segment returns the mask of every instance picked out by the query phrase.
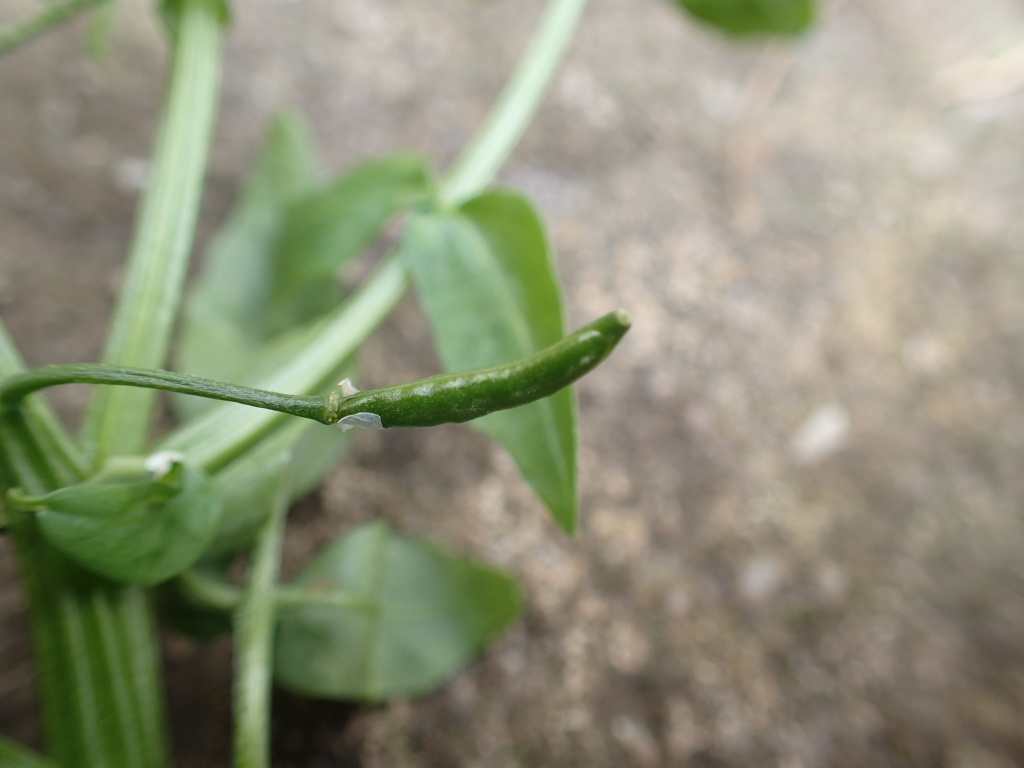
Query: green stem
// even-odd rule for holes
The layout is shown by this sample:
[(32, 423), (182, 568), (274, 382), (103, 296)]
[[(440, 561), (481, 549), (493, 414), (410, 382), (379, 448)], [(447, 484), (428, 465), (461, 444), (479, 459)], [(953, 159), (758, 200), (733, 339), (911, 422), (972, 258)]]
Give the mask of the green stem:
[(47, 4), (33, 15), (15, 23), (0, 31), (0, 54), (5, 53), (25, 43), (83, 10), (100, 4), (108, 0), (58, 0)]
[[(10, 510), (10, 527), (29, 604), (46, 742), (52, 757), (67, 768), (114, 768), (127, 765), (156, 768), (167, 765), (162, 706), (162, 693), (158, 677), (152, 622), (147, 603), (141, 590), (114, 585), (82, 569), (48, 545), (40, 533), (34, 516)], [(26, 414), (17, 410), (0, 413), (0, 460), (6, 468), (5, 477), (29, 493), (42, 494), (73, 480), (59, 464), (52, 461)]]
[[(405, 268), (397, 258), (390, 258), (363, 285), (355, 295), (302, 339), (289, 338), (288, 352), (282, 355), (279, 372), (260, 382), (262, 389), (307, 392), (330, 385), (328, 378), (336, 370), (340, 362), (352, 355), (369, 335), (388, 315), (404, 294), (408, 281)], [(283, 417), (269, 411), (253, 412), (226, 405), (212, 409), (167, 436), (159, 446), (161, 450), (176, 450), (186, 453), (191, 461), (211, 472), (221, 469), (275, 428)]]
[(478, 133), (463, 152), (442, 182), (439, 197), (443, 203), (454, 207), (483, 190), (501, 167), (530, 123), (562, 60), (587, 0), (551, 0), (524, 56)]
[(534, 355), (511, 363), (452, 374), (443, 374), (400, 385), (362, 392), (332, 392), (322, 396), (291, 395), (216, 381), (185, 374), (92, 364), (55, 365), (29, 371), (0, 382), (0, 409), (16, 410), (22, 398), (36, 391), (51, 386), (72, 383), (109, 384), (161, 390), (233, 402), (341, 426), (417, 427), (466, 422), (496, 411), (516, 407), (550, 395), (567, 386), (600, 364), (614, 348), (631, 325), (631, 317), (622, 309), (602, 317)]
[[(104, 359), (109, 364), (158, 369), (166, 358), (191, 250), (219, 89), (220, 9), (214, 0), (182, 0), (170, 84), (152, 166), (151, 176), (138, 218), (123, 291), (116, 311)], [(154, 393), (116, 388), (98, 390), (90, 404), (83, 434), (98, 463), (113, 453), (138, 453), (144, 445), (154, 404)]]
[(333, 424), (329, 417), (329, 396), (290, 395), (216, 381), (186, 374), (98, 364), (49, 365), (20, 374), (0, 383), (0, 408), (16, 408), (20, 400), (28, 394), (52, 386), (75, 383), (120, 385), (129, 387), (160, 390), (243, 404)]
[(235, 708), (235, 746), (234, 765), (238, 768), (266, 768), (269, 764), (270, 694), (273, 631), (275, 624), (275, 585), (281, 557), (281, 550), (289, 499), (288, 472), (282, 471), (272, 509), (256, 540), (246, 590), (236, 616), (236, 676), (234, 696)]

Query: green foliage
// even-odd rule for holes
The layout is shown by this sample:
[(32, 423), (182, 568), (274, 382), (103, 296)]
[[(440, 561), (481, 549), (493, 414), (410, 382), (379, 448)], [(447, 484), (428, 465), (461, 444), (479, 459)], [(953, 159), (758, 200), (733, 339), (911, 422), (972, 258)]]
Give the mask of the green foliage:
[[(212, 382), (155, 370), (165, 364), (184, 284), (217, 99), (221, 29), (231, 18), (227, 0), (164, 0), (158, 5), (175, 48), (164, 115), (105, 359), (119, 367), (56, 366), (28, 373), (0, 324), (0, 524), (7, 524), (19, 554), (33, 616), (48, 751), (64, 764), (166, 767), (157, 650), (146, 597), (123, 583), (153, 586), (162, 615), (178, 629), (206, 637), (234, 628), (237, 660), (235, 759), (236, 768), (266, 767), (270, 677), (312, 696), (374, 700), (421, 694), (446, 681), (521, 613), (520, 589), (511, 577), (375, 523), (359, 526), (330, 545), (287, 587), (276, 583), (288, 503), (318, 486), (351, 439), (335, 429), (237, 405), (287, 401), (345, 407), (337, 397), (313, 394), (354, 373), (356, 351), (401, 299), (411, 273), (446, 371), (470, 373), (377, 389), (375, 397), (426, 395), (439, 398), (406, 425), (437, 424), (435, 405), (452, 416), (451, 387), (462, 387), (457, 421), (477, 415), (476, 394), (505, 409), (518, 404), (535, 385), (535, 402), (478, 419), (473, 425), (504, 447), (563, 530), (573, 532), (578, 522), (576, 402), (567, 382), (565, 350), (582, 350), (570, 360), (580, 376), (606, 355), (629, 326), (628, 313), (612, 313), (565, 341), (564, 309), (553, 257), (540, 217), (526, 198), (514, 192), (486, 189), (542, 101), (586, 0), (552, 0), (526, 53), (487, 121), (447, 175), (435, 180), (425, 159), (402, 152), (364, 161), (327, 183), (321, 180), (310, 130), (297, 115), (276, 118), (241, 195), (207, 251), (206, 262), (188, 297), (177, 348), (177, 369)], [(212, 406), (194, 398), (174, 399), (180, 423), (158, 445), (185, 455), (153, 469), (135, 454), (148, 453), (154, 398), (100, 388), (89, 407), (81, 441), (74, 440), (43, 401), (27, 394), (43, 386), (77, 381), (126, 384), (218, 397), (258, 387), (273, 391)], [(687, 13), (732, 35), (798, 34), (814, 20), (813, 0), (674, 0)], [(109, 37), (114, 0), (59, 0), (0, 32), (0, 52), (16, 47), (80, 10), (109, 1), (94, 23), (93, 46), (102, 51)], [(404, 214), (400, 248), (350, 293), (340, 274)], [(0, 738), (0, 764), (47, 766), (42, 757)], [(229, 580), (246, 549), (249, 567), (240, 587)], [(609, 337), (585, 350), (590, 333)], [(499, 373), (473, 370), (510, 362)]]
[[(523, 196), (507, 191), (495, 191), (476, 197), (455, 210), (417, 214), (408, 225), (401, 252), (410, 265), (422, 303), (433, 329), (441, 357), (449, 372), (496, 364), (528, 355), (563, 338), (565, 332), (561, 296), (544, 227), (532, 205)], [(493, 414), (473, 424), (503, 445), (514, 458), (521, 472), (550, 510), (562, 529), (574, 531), (577, 517), (576, 452), (576, 411), (573, 393), (568, 388), (551, 397), (512, 411)]]
[[(291, 585), (324, 600), (280, 609), (274, 674), (280, 683), (299, 692), (321, 697), (376, 700), (424, 693), (444, 681), (480, 651), (487, 641), (519, 616), (522, 604), (516, 581), (495, 570), (452, 555), (422, 540), (395, 535), (383, 522), (364, 524), (322, 552)], [(333, 595), (341, 598), (334, 603), (328, 602)]]
[(726, 33), (739, 36), (754, 35), (781, 35), (790, 36), (802, 33), (809, 29), (815, 18), (815, 0), (673, 0), (677, 4), (694, 17)]
[[(268, 131), (264, 146), (231, 212), (209, 245), (199, 279), (194, 282), (186, 301), (175, 366), (182, 372), (228, 381), (251, 381), (254, 363), (268, 339), (266, 310), (273, 288), (273, 275), (278, 271), (276, 243), (290, 204), (320, 187), (312, 138), (304, 119), (291, 113), (275, 117)], [(179, 398), (175, 404), (181, 416), (192, 416), (210, 408), (210, 402), (194, 398)]]
[(164, 474), (157, 476), (134, 463), (126, 467), (115, 461), (103, 472), (86, 482), (57, 490), (43, 496), (31, 497), (11, 492), (10, 499), (13, 504), (34, 511), (43, 535), (58, 549), (87, 568), (114, 580), (133, 584), (154, 585), (180, 573), (198, 559), (207, 549), (218, 523), (222, 506), (204, 473), (177, 462)]
[(299, 200), (287, 211), (275, 250), (274, 271), (271, 282), (273, 289), (265, 308), (270, 333), (300, 324), (329, 310), (338, 302), (337, 270), (373, 241), (393, 215), (424, 198), (429, 189), (430, 177), (427, 161), (414, 154), (399, 153), (360, 164), (326, 187)]

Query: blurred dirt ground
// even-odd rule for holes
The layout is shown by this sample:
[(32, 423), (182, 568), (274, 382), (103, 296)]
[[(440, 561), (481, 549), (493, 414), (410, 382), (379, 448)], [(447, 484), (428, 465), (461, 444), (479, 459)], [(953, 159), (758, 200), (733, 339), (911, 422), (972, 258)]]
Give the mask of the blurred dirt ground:
[[(680, 19), (667, 2), (594, 0), (563, 73), (502, 181), (535, 195), (549, 220), (573, 326), (619, 305), (635, 313), (636, 326), (614, 357), (580, 385), (584, 532), (573, 540), (558, 533), (502, 455), (465, 427), (365, 435), (318, 496), (300, 504), (288, 542), (290, 568), (341, 528), (375, 516), (499, 565), (523, 578), (530, 601), (526, 618), (448, 687), (425, 699), (366, 708), (277, 697), (275, 766), (530, 768), (701, 766), (1010, 768), (1024, 764), (1024, 132), (1024, 6), (1014, 0), (851, 0), (830, 6), (816, 32), (794, 45), (732, 44)], [(0, 60), (0, 312), (31, 364), (98, 357), (157, 111), (165, 51), (146, 4), (126, 4), (106, 65), (88, 59), (79, 22)], [(540, 1), (263, 0), (238, 5), (227, 47), (223, 104), (204, 207), (203, 237), (219, 222), (274, 110), (293, 106), (309, 115), (330, 171), (396, 146), (424, 151), (445, 166), (480, 120), (538, 16)], [(166, 639), (179, 765), (195, 768), (228, 764), (229, 649)], [(0, 732), (36, 740), (24, 619), (5, 543), (0, 546)], [(364, 376), (392, 382), (435, 371), (424, 322), (411, 298), (370, 346)], [(69, 387), (57, 395), (61, 409), (73, 415), (84, 393)], [(12, 19), (32, 2), (0, 0), (0, 20)]]

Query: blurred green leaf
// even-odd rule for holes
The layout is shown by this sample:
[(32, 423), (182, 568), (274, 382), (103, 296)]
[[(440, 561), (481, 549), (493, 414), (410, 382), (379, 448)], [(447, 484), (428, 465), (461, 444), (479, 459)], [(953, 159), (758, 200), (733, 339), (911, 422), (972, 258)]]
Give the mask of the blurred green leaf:
[(205, 558), (216, 558), (236, 552), (249, 545), (271, 510), (274, 490), (281, 472), (280, 462), (290, 459), (292, 466), (289, 485), (291, 500), (297, 500), (319, 487), (328, 471), (336, 465), (354, 437), (350, 433), (299, 419), (291, 419), (214, 476), (213, 481), (216, 493), (223, 503), (224, 511), (216, 533), (205, 554)]
[[(529, 201), (514, 192), (493, 191), (472, 199), (455, 211), (420, 214), (411, 220), (402, 244), (446, 370), (453, 372), (503, 363), (527, 356), (560, 340), (565, 334), (561, 297), (543, 224)], [(477, 420), (471, 424), (495, 439), (509, 451), (524, 476), (564, 530), (573, 532), (577, 518), (576, 443), (575, 397), (570, 387), (551, 397)]]
[(92, 13), (88, 28), (87, 45), (89, 52), (94, 59), (101, 62), (106, 61), (109, 51), (109, 46), (118, 9), (118, 0), (107, 0)]
[(673, 0), (678, 5), (699, 20), (729, 34), (741, 36), (752, 35), (796, 35), (806, 31), (815, 19), (815, 0)]
[(124, 469), (116, 466), (83, 483), (63, 488), (41, 497), (14, 496), (12, 502), (36, 511), (40, 529), (51, 544), (87, 568), (116, 581), (147, 585), (159, 583), (182, 571), (196, 561), (206, 549), (219, 522), (222, 507), (205, 474), (182, 463), (175, 463), (164, 476), (156, 477), (142, 468)]
[(324, 595), (325, 601), (337, 594), (352, 598), (357, 604), (315, 604), (280, 608), (274, 673), (279, 683), (305, 694), (327, 698), (376, 700), (424, 693), (439, 685), (470, 661), (494, 635), (517, 618), (521, 610), (520, 590), (514, 580), (495, 570), (445, 553), (428, 542), (395, 534), (381, 522), (363, 525), (323, 551), (291, 586)]
[[(260, 157), (227, 221), (210, 244), (202, 272), (192, 288), (186, 306), (176, 365), (179, 371), (226, 381), (245, 382), (260, 347), (266, 339), (266, 310), (272, 289), (276, 241), (288, 206), (317, 187), (316, 162), (312, 140), (305, 122), (297, 115), (282, 115), (273, 120)], [(182, 416), (193, 416), (211, 407), (211, 403), (200, 398), (181, 397), (174, 401)]]
[(378, 234), (394, 214), (423, 198), (429, 190), (429, 169), (424, 159), (415, 155), (400, 153), (368, 161), (352, 169), (326, 188), (307, 195), (288, 209), (277, 244), (271, 292), (267, 309), (269, 328), (272, 333), (303, 323), (333, 308), (339, 301), (337, 272), (341, 266), (365, 248)]

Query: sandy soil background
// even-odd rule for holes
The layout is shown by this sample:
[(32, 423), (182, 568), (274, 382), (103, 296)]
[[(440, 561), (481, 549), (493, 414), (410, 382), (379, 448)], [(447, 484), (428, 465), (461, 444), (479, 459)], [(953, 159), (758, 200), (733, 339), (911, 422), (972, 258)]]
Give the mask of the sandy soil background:
[[(687, 22), (656, 0), (594, 0), (556, 88), (501, 180), (533, 194), (549, 218), (573, 326), (619, 305), (635, 313), (636, 327), (608, 365), (581, 383), (583, 532), (573, 540), (557, 533), (504, 456), (471, 430), (456, 427), (364, 437), (318, 495), (300, 505), (288, 543), (290, 568), (337, 530), (375, 516), (499, 565), (523, 578), (530, 603), (526, 618), (453, 683), (426, 699), (366, 708), (277, 697), (275, 766), (504, 768), (916, 766), (1007, 768), (1024, 764), (1024, 258), (1024, 7), (1013, 0), (851, 0), (830, 6), (816, 32), (795, 45), (733, 45)], [(95, 359), (99, 355), (157, 111), (166, 51), (145, 3), (126, 3), (108, 64), (99, 65), (83, 53), (84, 25), (77, 23), (0, 60), (0, 312), (31, 364)], [(478, 123), (530, 33), (540, 1), (262, 0), (239, 4), (227, 44), (224, 93), (202, 222), (203, 239), (219, 223), (275, 109), (294, 107), (309, 115), (331, 172), (371, 154), (406, 146), (448, 163)], [(168, 637), (166, 644), (179, 765), (195, 768), (228, 764), (229, 649)], [(0, 732), (31, 741), (37, 739), (24, 617), (6, 543), (0, 543)], [(396, 381), (436, 370), (422, 316), (411, 298), (369, 347), (365, 375)], [(57, 397), (72, 418), (84, 394), (69, 387)], [(12, 19), (33, 3), (0, 0), (0, 20)]]

